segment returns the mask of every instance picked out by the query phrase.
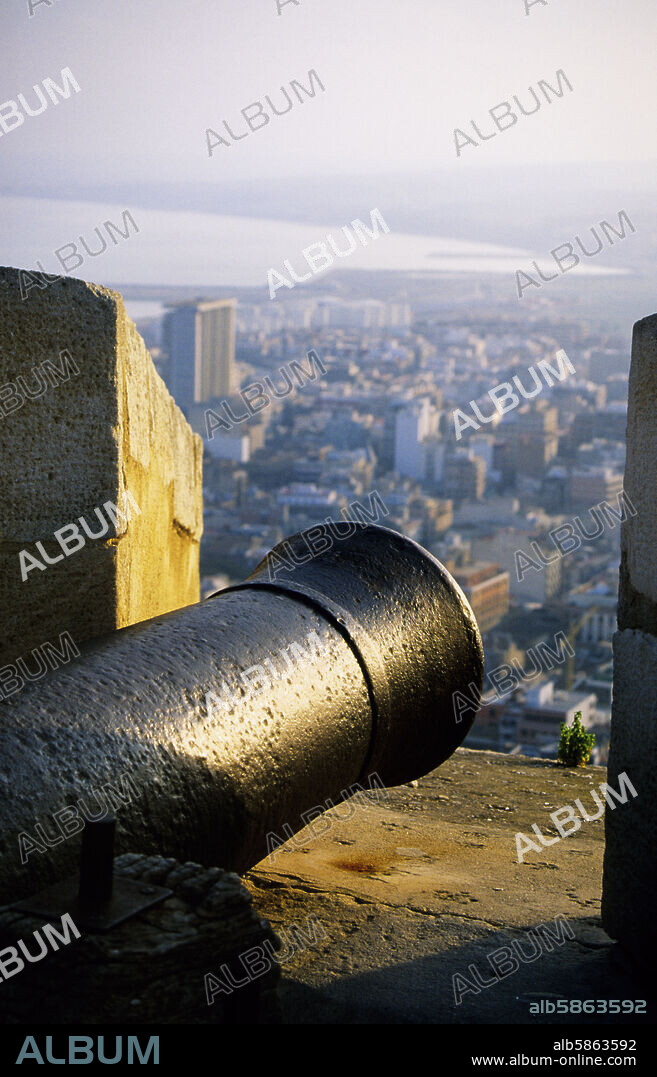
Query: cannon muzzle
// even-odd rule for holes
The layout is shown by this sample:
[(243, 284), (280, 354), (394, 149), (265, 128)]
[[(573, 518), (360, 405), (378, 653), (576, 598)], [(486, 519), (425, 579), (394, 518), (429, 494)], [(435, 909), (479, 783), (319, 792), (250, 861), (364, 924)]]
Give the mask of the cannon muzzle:
[(300, 830), (307, 811), (375, 774), (383, 785), (398, 784), (424, 775), (445, 760), (463, 740), (474, 719), (452, 706), (455, 691), (479, 698), (483, 675), (483, 648), (474, 616), (459, 587), (438, 561), (411, 540), (383, 527), (343, 523), (309, 529), (277, 546), (246, 581), (194, 605), (123, 630), (85, 647), (80, 657), (5, 701), (0, 708), (1, 842), (0, 901), (18, 899), (74, 870), (79, 842), (66, 840), (102, 811), (101, 801), (119, 797), (105, 807), (118, 808), (118, 850), (159, 854), (244, 871), (268, 852), (267, 834)]

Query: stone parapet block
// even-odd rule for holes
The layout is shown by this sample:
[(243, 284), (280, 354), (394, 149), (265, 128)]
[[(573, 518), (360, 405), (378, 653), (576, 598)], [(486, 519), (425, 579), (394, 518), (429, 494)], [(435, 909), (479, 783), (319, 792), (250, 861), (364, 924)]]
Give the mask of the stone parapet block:
[[(0, 636), (0, 667), (20, 657), (34, 671), (33, 649), (67, 631), (76, 643), (199, 601), (199, 547), (202, 530), (202, 441), (192, 431), (163, 382), (118, 293), (68, 277), (21, 292), (20, 270), (0, 268), (0, 451), (4, 463), (0, 475), (0, 607), (3, 611), (3, 630)], [(85, 543), (78, 549), (68, 530), (68, 554), (54, 532), (75, 524)], [(46, 566), (21, 568), (19, 554), (23, 549)], [(95, 538), (88, 537), (80, 520), (85, 521)], [(49, 565), (36, 546), (37, 541), (51, 561)], [(107, 503), (118, 507), (118, 515), (106, 510)]]
[(650, 634), (635, 630), (625, 630), (614, 635), (614, 692), (607, 781), (614, 790), (619, 790), (619, 774), (626, 773), (636, 792), (636, 798), (629, 794), (626, 803), (616, 803), (612, 811), (608, 806), (605, 815), (606, 843), (604, 861), (602, 911), (604, 927), (611, 936), (619, 940), (639, 963), (652, 963), (657, 955), (657, 928), (654, 915), (655, 894), (657, 890), (657, 859), (655, 855), (655, 837), (657, 833), (657, 786), (654, 779), (657, 766), (657, 723), (655, 719), (655, 701), (657, 697), (657, 639)]

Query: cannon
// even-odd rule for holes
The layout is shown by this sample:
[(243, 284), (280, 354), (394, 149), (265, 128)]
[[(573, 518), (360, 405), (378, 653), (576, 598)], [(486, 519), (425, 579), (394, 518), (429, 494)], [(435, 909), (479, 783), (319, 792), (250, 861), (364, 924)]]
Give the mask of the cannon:
[(475, 717), (454, 712), (453, 697), (456, 690), (478, 698), (483, 680), (483, 648), (475, 618), (460, 588), (440, 563), (413, 541), (385, 527), (342, 522), (300, 532), (275, 548), (245, 581), (197, 603), (86, 644), (76, 660), (30, 685), (0, 705), (0, 841), (0, 902), (20, 898), (74, 870), (79, 842), (65, 840), (84, 825), (82, 805), (101, 812), (99, 790), (131, 787), (119, 811), (118, 849), (190, 860), (243, 872), (268, 853), (267, 834), (299, 831), (311, 806), (342, 795), (374, 774), (383, 786), (408, 782), (434, 769), (460, 745)]

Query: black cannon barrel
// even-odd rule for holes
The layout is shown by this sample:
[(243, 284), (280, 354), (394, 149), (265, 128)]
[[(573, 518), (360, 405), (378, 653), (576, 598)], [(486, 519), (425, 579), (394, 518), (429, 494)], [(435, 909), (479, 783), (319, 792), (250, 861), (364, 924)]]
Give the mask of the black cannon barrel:
[(0, 705), (0, 901), (14, 900), (74, 870), (80, 840), (69, 840), (90, 818), (118, 808), (117, 849), (191, 859), (242, 872), (269, 852), (267, 835), (294, 832), (306, 824), (302, 814), (375, 775), (386, 786), (412, 780), (438, 766), (462, 742), (474, 718), (453, 707), (453, 692), (479, 695), (483, 677), (483, 648), (474, 616), (459, 587), (439, 562), (414, 542), (384, 527), (347, 523), (310, 529), (278, 545), (244, 583), (220, 592), (202, 602), (118, 632), (83, 648), (82, 655)]

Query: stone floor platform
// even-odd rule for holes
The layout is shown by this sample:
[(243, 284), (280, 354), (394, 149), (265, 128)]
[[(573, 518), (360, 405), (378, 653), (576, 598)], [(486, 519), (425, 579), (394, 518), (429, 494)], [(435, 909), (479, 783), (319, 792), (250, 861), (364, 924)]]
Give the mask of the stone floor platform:
[[(575, 834), (517, 860), (516, 832), (534, 837), (534, 822), (546, 837), (558, 836), (549, 814), (579, 798), (589, 815), (597, 811), (590, 793), (606, 780), (605, 768), (568, 769), (548, 761), (461, 748), (445, 764), (416, 784), (367, 795), (373, 801), (352, 811), (344, 804), (332, 809), (256, 866), (245, 879), (259, 913), (278, 931), (316, 916), (326, 934), (286, 958), (279, 990), (287, 1023), (567, 1023), (618, 1024), (652, 1021), (650, 1000), (623, 954), (601, 928), (600, 909), (604, 819), (584, 822)], [(539, 1001), (647, 999), (648, 1016), (562, 1015), (530, 1012)], [(537, 927), (548, 925), (552, 936)]]

